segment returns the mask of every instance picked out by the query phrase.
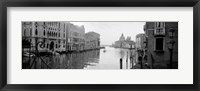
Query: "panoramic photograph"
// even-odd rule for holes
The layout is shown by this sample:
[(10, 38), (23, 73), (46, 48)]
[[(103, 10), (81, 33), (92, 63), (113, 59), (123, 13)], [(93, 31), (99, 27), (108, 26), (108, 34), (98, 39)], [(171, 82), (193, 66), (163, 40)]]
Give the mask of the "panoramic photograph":
[(31, 21), (21, 21), (22, 34), (22, 69), (89, 69), (97, 69), (109, 70), (117, 69), (115, 70), (124, 69), (178, 69), (178, 22), (152, 21), (145, 22), (123, 21), (83, 21)]

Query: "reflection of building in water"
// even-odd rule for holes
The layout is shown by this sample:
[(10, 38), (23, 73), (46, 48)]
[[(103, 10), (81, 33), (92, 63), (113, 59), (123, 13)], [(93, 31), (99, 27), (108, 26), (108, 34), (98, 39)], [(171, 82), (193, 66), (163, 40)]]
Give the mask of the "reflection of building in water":
[(94, 64), (99, 62), (100, 52), (100, 50), (90, 50), (92, 51), (88, 51), (80, 53), (75, 53), (67, 54), (67, 60), (66, 59), (63, 61), (67, 61), (65, 63), (66, 63), (65, 65), (67, 66), (64, 66), (68, 69), (82, 69), (88, 67), (86, 66), (90, 66), (94, 65)]
[(71, 62), (69, 66), (67, 67), (70, 69), (82, 69), (88, 67), (86, 66), (91, 66), (91, 64), (98, 63), (99, 61), (100, 54), (100, 50), (92, 50), (90, 51), (83, 52), (81, 53), (76, 53), (68, 54), (66, 55), (71, 55), (71, 58), (67, 61), (70, 61)]
[(99, 49), (100, 47), (100, 34), (93, 32), (89, 32), (85, 34), (85, 50), (94, 49)]
[(126, 56), (125, 52), (127, 51), (124, 50), (120, 50), (119, 52), (120, 58), (124, 58)]
[(22, 43), (26, 43), (27, 42), (23, 42), (28, 40), (29, 43), (33, 45), (31, 46), (36, 46), (34, 47), (32, 49), (32, 50), (36, 50), (34, 49), (37, 47), (40, 52), (55, 51), (61, 52), (63, 51), (67, 51), (65, 50), (66, 40), (66, 24), (65, 26), (64, 22), (22, 22)]
[(115, 44), (111, 45), (114, 47), (119, 48), (134, 48), (135, 46), (134, 47), (135, 43), (132, 39), (131, 41), (131, 37), (128, 36), (125, 40), (125, 38), (123, 34), (122, 34), (118, 41), (115, 41)]
[[(88, 51), (79, 53), (74, 53), (64, 54), (59, 56), (55, 56), (45, 57), (43, 60), (53, 69), (83, 69), (88, 67), (89, 66), (94, 66), (98, 63), (99, 63), (100, 54), (100, 50), (90, 50), (92, 51)], [(35, 69), (47, 69), (49, 68), (45, 65), (40, 62), (42, 61), (36, 63), (38, 64), (35, 65)]]

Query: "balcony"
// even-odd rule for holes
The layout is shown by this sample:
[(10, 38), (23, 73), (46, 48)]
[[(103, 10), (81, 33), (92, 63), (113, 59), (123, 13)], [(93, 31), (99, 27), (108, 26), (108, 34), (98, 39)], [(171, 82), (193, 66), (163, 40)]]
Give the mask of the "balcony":
[(160, 36), (164, 37), (165, 35), (165, 28), (161, 27), (158, 27), (154, 29), (154, 36), (157, 36), (155, 37)]

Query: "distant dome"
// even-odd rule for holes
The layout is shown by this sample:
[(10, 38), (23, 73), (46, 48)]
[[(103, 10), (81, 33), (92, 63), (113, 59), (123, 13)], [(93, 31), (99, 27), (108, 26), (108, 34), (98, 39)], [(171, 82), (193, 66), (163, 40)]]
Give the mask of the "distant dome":
[(123, 32), (119, 40), (122, 41), (126, 40), (125, 39), (124, 34), (123, 36)]
[(126, 39), (127, 41), (131, 41), (131, 37), (129, 35)]

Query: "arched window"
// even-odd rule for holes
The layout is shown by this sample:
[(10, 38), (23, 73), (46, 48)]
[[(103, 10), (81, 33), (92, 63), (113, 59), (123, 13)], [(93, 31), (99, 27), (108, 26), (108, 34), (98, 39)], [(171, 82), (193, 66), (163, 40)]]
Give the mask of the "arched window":
[(37, 28), (35, 31), (35, 35), (39, 34), (38, 33)]
[(32, 29), (30, 29), (30, 36), (32, 36)]
[(45, 37), (45, 31), (44, 29), (43, 34)]
[(47, 33), (47, 36), (49, 36), (49, 30)]
[(38, 24), (37, 23), (36, 21), (35, 24), (36, 28)]
[(24, 29), (24, 36), (26, 36), (26, 29)]

